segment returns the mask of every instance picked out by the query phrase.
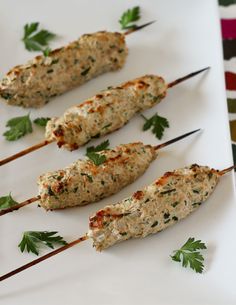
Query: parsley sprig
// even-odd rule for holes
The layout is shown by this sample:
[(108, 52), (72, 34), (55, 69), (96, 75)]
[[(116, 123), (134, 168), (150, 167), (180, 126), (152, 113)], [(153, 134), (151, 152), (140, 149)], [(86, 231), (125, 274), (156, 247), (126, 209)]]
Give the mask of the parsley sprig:
[(44, 127), (48, 124), (46, 123), (52, 118), (46, 117), (39, 117), (41, 118), (36, 118), (34, 121), (35, 124), (39, 126)]
[(87, 148), (86, 153), (87, 156), (87, 153), (96, 152), (98, 152), (104, 150), (108, 150), (108, 148), (110, 144), (109, 140), (107, 140), (105, 141), (100, 144), (96, 146), (91, 146)]
[(149, 119), (145, 117), (145, 116), (141, 114), (141, 115), (145, 120), (146, 121), (143, 126), (143, 131), (145, 131), (149, 129), (151, 129), (153, 134), (155, 134), (155, 135), (159, 140), (162, 139), (164, 132), (165, 128), (167, 128), (169, 127), (169, 123), (167, 119), (158, 115), (158, 113), (156, 113), (150, 118)]
[[(29, 114), (25, 116), (16, 117), (11, 119), (6, 123), (6, 127), (7, 127), (11, 128), (4, 133), (3, 134), (8, 141), (14, 141), (19, 139), (29, 133), (32, 133), (33, 129), (32, 124), (30, 117), (30, 114)], [(36, 118), (33, 122), (37, 125), (44, 127), (45, 127), (47, 123), (50, 119), (49, 117), (39, 117), (41, 118)]]
[(9, 195), (1, 197), (0, 198), (0, 210), (2, 209), (6, 209), (11, 207), (19, 203), (17, 202), (16, 202), (12, 197), (10, 192)]
[(68, 243), (60, 236), (55, 234), (59, 233), (55, 231), (50, 232), (48, 231), (27, 231), (23, 233), (23, 237), (21, 241), (18, 246), (23, 253), (26, 249), (28, 253), (31, 252), (35, 254), (36, 255), (40, 254), (39, 253), (40, 246), (46, 246), (53, 249), (55, 244), (57, 244), (64, 245)]
[(96, 146), (92, 146), (87, 148), (86, 152), (86, 156), (97, 166), (98, 166), (105, 162), (106, 160), (106, 156), (101, 154), (96, 153), (104, 150), (108, 150), (109, 144), (110, 146), (109, 140), (107, 140)]
[(85, 155), (97, 166), (98, 166), (102, 164), (106, 161), (106, 156), (104, 155), (99, 154), (92, 152), (88, 153)]
[(32, 128), (32, 124), (30, 119), (30, 115), (29, 114), (25, 116), (16, 117), (11, 119), (7, 121), (6, 126), (7, 127), (9, 127), (9, 130), (8, 130), (3, 134), (8, 141), (13, 141), (17, 140), (25, 135), (29, 133), (32, 133), (33, 129)]
[(195, 240), (195, 239), (190, 237), (187, 241), (179, 250), (175, 250), (174, 252), (175, 254), (171, 256), (172, 260), (173, 260), (180, 263), (182, 259), (182, 265), (183, 267), (187, 267), (189, 265), (191, 269), (198, 273), (202, 273), (203, 271), (204, 266), (203, 261), (204, 263), (204, 258), (200, 252), (196, 250), (198, 250), (207, 248), (205, 244), (199, 240)]
[(123, 13), (119, 21), (122, 30), (129, 29), (133, 29), (137, 27), (137, 26), (134, 22), (139, 20), (141, 16), (140, 15), (140, 8), (141, 7), (137, 6), (130, 9), (129, 9)]
[(25, 48), (30, 51), (42, 51), (46, 57), (47, 56), (48, 56), (50, 52), (50, 50), (48, 47), (49, 41), (53, 39), (56, 35), (55, 34), (44, 29), (38, 30), (39, 23), (37, 22), (33, 22), (35, 23), (26, 24), (24, 27), (24, 35), (22, 39), (25, 45)]

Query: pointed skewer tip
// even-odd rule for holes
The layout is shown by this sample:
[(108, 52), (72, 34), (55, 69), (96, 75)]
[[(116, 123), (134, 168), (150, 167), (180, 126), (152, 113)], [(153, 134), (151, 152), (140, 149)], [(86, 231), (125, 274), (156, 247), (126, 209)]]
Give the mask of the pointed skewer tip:
[(156, 22), (156, 20), (152, 20), (154, 21), (151, 21), (142, 25), (134, 27), (135, 28), (130, 29), (123, 33), (126, 35), (128, 35), (132, 33), (142, 29)]
[(208, 67), (206, 67), (202, 69), (196, 71), (186, 75), (173, 81), (174, 82), (170, 82), (167, 86), (169, 87), (167, 88), (170, 88), (182, 82), (199, 74), (211, 68), (210, 67), (209, 65)]
[(236, 165), (232, 165), (234, 166), (231, 166), (227, 168), (220, 171), (219, 173), (221, 176), (229, 172), (234, 169), (236, 169)]
[(183, 139), (186, 137), (187, 137), (193, 134), (202, 130), (201, 128), (194, 130), (190, 132), (186, 133), (175, 138), (161, 144), (154, 147), (156, 151), (157, 150), (163, 148), (167, 146)]

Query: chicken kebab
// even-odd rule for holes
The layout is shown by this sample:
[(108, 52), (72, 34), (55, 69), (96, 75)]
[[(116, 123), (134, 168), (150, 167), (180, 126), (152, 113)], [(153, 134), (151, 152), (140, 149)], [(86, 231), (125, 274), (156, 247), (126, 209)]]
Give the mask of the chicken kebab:
[(126, 186), (132, 183), (146, 171), (158, 154), (159, 150), (188, 136), (198, 131), (199, 129), (185, 134), (156, 146), (146, 145), (140, 142), (120, 145), (112, 149), (108, 149), (97, 152), (97, 156), (103, 159), (101, 163), (95, 164), (91, 159), (80, 159), (63, 169), (46, 173), (40, 176), (38, 180), (38, 185), (39, 195), (0, 211), (0, 216), (4, 215), (36, 201), (40, 201), (40, 206), (47, 210), (52, 210), (84, 205), (92, 203), (116, 193)]
[(0, 282), (57, 254), (85, 240), (91, 238), (94, 246), (96, 250), (101, 251), (120, 242), (133, 238), (142, 238), (159, 232), (178, 222), (200, 207), (202, 203), (208, 199), (214, 190), (220, 178), (226, 173), (232, 170), (234, 165), (221, 171), (205, 166), (201, 166), (194, 164), (189, 166), (166, 173), (151, 184), (136, 192), (131, 196), (115, 204), (108, 205), (94, 214), (89, 219), (89, 228), (88, 233), (72, 242), (47, 254), (0, 277)]
[(74, 41), (66, 46), (53, 50), (47, 56), (41, 55), (37, 56), (25, 64), (16, 66), (9, 71), (0, 83), (0, 96), (7, 101), (8, 104), (17, 106), (38, 108), (43, 106), (48, 103), (50, 99), (76, 87), (97, 76), (106, 72), (113, 71), (120, 69), (124, 66), (128, 52), (128, 49), (126, 45), (125, 36), (149, 25), (154, 22), (150, 22), (130, 30), (124, 33), (103, 31), (82, 35), (78, 40)]
[(0, 161), (0, 166), (18, 158), (53, 142), (57, 143), (58, 147), (62, 147), (71, 151), (77, 149), (94, 138), (106, 135), (122, 127), (136, 114), (150, 108), (159, 103), (166, 95), (167, 89), (208, 69), (208, 67), (187, 75), (167, 84), (162, 77), (153, 75), (146, 75), (124, 83), (119, 86), (110, 88), (101, 92), (93, 97), (85, 101), (81, 104), (74, 106), (65, 111), (64, 115), (58, 118), (53, 118), (47, 122), (45, 136), (46, 140)]

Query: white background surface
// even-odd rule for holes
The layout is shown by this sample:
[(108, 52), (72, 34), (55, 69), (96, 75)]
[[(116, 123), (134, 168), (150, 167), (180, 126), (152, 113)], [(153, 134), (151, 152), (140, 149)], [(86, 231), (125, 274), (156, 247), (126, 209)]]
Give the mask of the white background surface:
[[(56, 230), (69, 241), (85, 233), (88, 226), (88, 217), (106, 204), (118, 201), (129, 195), (134, 191), (151, 182), (166, 171), (193, 163), (211, 166), (220, 169), (232, 165), (232, 161), (224, 87), (222, 56), (217, 4), (215, 0), (143, 1), (82, 1), (74, 0), (60, 1), (0, 0), (0, 33), (1, 41), (0, 78), (15, 64), (23, 63), (35, 55), (26, 51), (20, 40), (25, 23), (39, 21), (45, 28), (61, 35), (51, 46), (58, 47), (77, 38), (82, 34), (102, 30), (119, 30), (118, 19), (124, 10), (135, 5), (141, 5), (143, 23), (155, 19), (156, 23), (144, 30), (127, 37), (129, 52), (127, 63), (121, 71), (103, 75), (78, 88), (52, 101), (42, 109), (31, 111), (31, 117), (60, 115), (67, 107), (80, 102), (110, 85), (114, 85), (147, 73), (160, 74), (169, 82), (187, 73), (211, 65), (211, 70), (170, 90), (166, 98), (161, 104), (145, 112), (148, 116), (157, 112), (169, 119), (170, 127), (165, 133), (164, 141), (188, 131), (201, 127), (204, 131), (162, 151), (157, 159), (142, 177), (116, 195), (86, 207), (47, 213), (35, 204), (0, 218), (0, 273), (3, 274), (35, 258), (29, 254), (21, 254), (17, 247), (24, 230)], [(223, 178), (212, 196), (200, 209), (178, 224), (157, 235), (140, 240), (132, 240), (113, 247), (102, 253), (97, 253), (92, 247), (91, 241), (85, 242), (0, 284), (0, 304), (8, 305), (75, 304), (159, 304), (164, 305), (219, 304), (236, 305), (236, 262), (235, 258), (236, 210), (233, 188), (233, 175), (229, 174)], [(51, 145), (0, 168), (0, 195), (4, 195), (11, 191), (14, 197), (20, 201), (37, 194), (36, 178), (46, 171), (61, 168), (84, 155), (85, 149), (69, 152), (57, 149), (56, 145)], [(169, 255), (186, 241), (189, 236), (201, 239), (207, 244), (208, 249), (204, 254), (206, 258), (206, 270), (201, 276), (171, 261)], [(96, 140), (93, 144), (99, 143), (103, 140), (109, 138), (111, 146), (141, 140), (148, 144), (160, 143), (151, 133), (141, 131), (143, 120), (138, 116), (122, 129), (102, 139)], [(38, 142), (43, 139), (43, 131), (35, 125), (33, 134), (27, 136), (16, 142), (7, 142), (0, 135), (0, 159)], [(4, 125), (9, 118), (26, 114), (28, 110), (5, 105), (1, 100), (0, 111), (0, 130), (2, 134), (5, 129)]]

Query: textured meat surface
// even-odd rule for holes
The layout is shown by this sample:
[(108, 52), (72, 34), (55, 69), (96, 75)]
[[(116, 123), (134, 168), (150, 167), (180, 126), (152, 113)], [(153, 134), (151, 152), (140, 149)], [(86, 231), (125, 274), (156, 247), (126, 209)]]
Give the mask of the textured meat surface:
[(39, 190), (39, 194), (41, 197), (41, 201), (40, 205), (46, 209), (57, 209), (87, 204), (101, 199), (117, 192), (127, 185), (131, 183), (144, 173), (149, 166), (152, 160), (156, 158), (156, 151), (151, 146), (140, 143), (133, 143), (118, 146), (114, 149), (100, 152), (98, 153), (106, 156), (106, 161), (97, 167), (91, 160), (79, 160), (62, 170), (47, 173), (40, 176), (38, 182)]
[(61, 94), (75, 87), (80, 85), (98, 75), (110, 71), (120, 69), (124, 64), (128, 53), (125, 42), (125, 37), (122, 33), (102, 32), (97, 32), (92, 34), (86, 34), (77, 40), (62, 48), (51, 51), (48, 57), (38, 56), (24, 65), (17, 66), (10, 70), (0, 83), (0, 94), (9, 104), (27, 107), (40, 107), (46, 104), (51, 98)]
[(92, 138), (104, 135), (120, 128), (125, 124), (138, 112), (150, 108), (161, 101), (165, 97), (167, 86), (162, 78), (154, 75), (147, 75), (127, 82), (119, 86), (104, 91), (79, 105), (69, 108), (61, 118), (54, 118), (47, 123), (45, 136), (47, 140), (55, 140), (59, 147), (63, 147), (72, 150), (76, 149), (91, 140)]
[(142, 190), (138, 191), (131, 196), (116, 204), (107, 206), (90, 218), (89, 236), (93, 239), (93, 244), (96, 249), (100, 251), (117, 243), (132, 238), (138, 238), (159, 232), (180, 220), (184, 218), (190, 213), (197, 209), (210, 195), (213, 191), (220, 177), (217, 171), (204, 166), (192, 165), (192, 166), (166, 173), (166, 174)]

